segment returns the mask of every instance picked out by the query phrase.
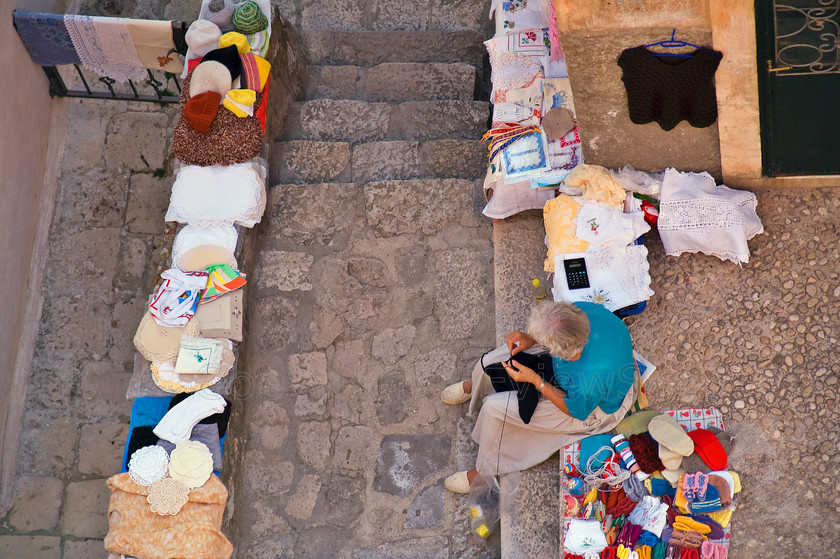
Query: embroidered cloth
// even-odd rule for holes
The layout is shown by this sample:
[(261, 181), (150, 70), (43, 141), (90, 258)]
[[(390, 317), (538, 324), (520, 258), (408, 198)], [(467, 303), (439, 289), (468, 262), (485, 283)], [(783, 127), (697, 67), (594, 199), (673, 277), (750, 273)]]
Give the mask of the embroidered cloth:
[(13, 22), (33, 62), (45, 66), (82, 63), (71, 39), (64, 21), (64, 14), (50, 14), (31, 12), (14, 11)]
[(69, 35), (83, 65), (102, 77), (107, 76), (124, 83), (129, 80), (141, 81), (146, 78), (147, 73), (140, 59), (126, 19), (124, 18), (98, 17), (66, 14), (64, 19)]
[(756, 213), (757, 199), (752, 192), (734, 190), (722, 185), (718, 186), (708, 173), (684, 173), (668, 168), (663, 179), (658, 225), (660, 236), (667, 254), (674, 256), (687, 252), (693, 253), (700, 252), (739, 264), (749, 262), (749, 249), (747, 241), (764, 230), (760, 220)]

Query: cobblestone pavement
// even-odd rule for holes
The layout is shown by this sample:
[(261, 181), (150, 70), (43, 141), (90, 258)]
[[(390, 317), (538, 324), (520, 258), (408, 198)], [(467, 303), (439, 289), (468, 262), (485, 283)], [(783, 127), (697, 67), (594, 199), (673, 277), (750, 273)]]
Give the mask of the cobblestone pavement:
[[(460, 557), (484, 554), (468, 540), (462, 499), (445, 493), (440, 482), (450, 471), (471, 466), (470, 419), (437, 398), (441, 386), (465, 375), (472, 360), (494, 342), (490, 225), (479, 215), (474, 182), (460, 180), (437, 192), (348, 183), (273, 190), (258, 250), (249, 313), (248, 368), (238, 392), (242, 406), (231, 447), (242, 449), (232, 486), (234, 518), (229, 527), (241, 557)], [(836, 189), (759, 192), (759, 213), (768, 231), (751, 242), (752, 260), (742, 268), (699, 254), (666, 259), (654, 233), (647, 240), (656, 295), (630, 328), (638, 350), (659, 366), (647, 387), (653, 407), (718, 406), (739, 438), (732, 465), (743, 474), (743, 501), (733, 521), (731, 557), (821, 557), (832, 556), (840, 515), (838, 386), (840, 367), (836, 353), (840, 312), (840, 253), (836, 220), (840, 202)], [(13, 508), (0, 522), (0, 557), (102, 558), (108, 496), (103, 479), (118, 471), (131, 403), (124, 398), (133, 359), (132, 337), (161, 263), (167, 261), (162, 221), (172, 180), (167, 146), (176, 113), (156, 105), (71, 100), (67, 142), (52, 229), (45, 302), (29, 390)], [(132, 7), (139, 17), (174, 17), (197, 10), (193, 2)], [(334, 16), (355, 13), (355, 4), (334, 2), (317, 8)], [(299, 24), (318, 20), (318, 9), (290, 5)], [(411, 20), (421, 12), (393, 9), (378, 16)], [(377, 27), (370, 7), (365, 7), (357, 26)]]
[(759, 192), (759, 211), (766, 233), (751, 240), (751, 261), (742, 268), (704, 255), (665, 257), (657, 237), (645, 243), (651, 248), (651, 271), (655, 293), (644, 314), (630, 327), (637, 350), (659, 366), (646, 387), (654, 408), (717, 406), (738, 438), (731, 466), (742, 474), (743, 490), (741, 505), (733, 517), (731, 558), (765, 557), (768, 552), (781, 557), (832, 557), (840, 514), (840, 484), (836, 475), (840, 449), (840, 412), (837, 405), (840, 376), (837, 347), (840, 324), (840, 276), (837, 216), (840, 200), (836, 189)]

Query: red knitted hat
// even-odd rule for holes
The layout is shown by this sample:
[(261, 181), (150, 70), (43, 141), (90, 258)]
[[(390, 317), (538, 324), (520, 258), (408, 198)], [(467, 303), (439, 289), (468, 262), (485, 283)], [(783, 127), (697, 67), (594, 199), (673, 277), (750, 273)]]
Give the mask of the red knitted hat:
[(715, 435), (710, 431), (706, 429), (696, 429), (687, 433), (690, 438), (694, 441), (695, 448), (695, 452), (703, 461), (708, 467), (715, 471), (720, 470), (725, 470), (727, 466), (727, 455), (722, 445)]
[(212, 91), (208, 91), (190, 98), (185, 105), (183, 112), (184, 119), (198, 132), (208, 133), (213, 122), (218, 112), (220, 104), (221, 96), (218, 92)]

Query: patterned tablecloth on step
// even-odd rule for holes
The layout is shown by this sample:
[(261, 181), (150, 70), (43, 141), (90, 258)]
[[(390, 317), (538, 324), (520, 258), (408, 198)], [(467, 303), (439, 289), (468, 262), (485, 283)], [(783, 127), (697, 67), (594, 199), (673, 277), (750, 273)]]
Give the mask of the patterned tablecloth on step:
[[(673, 417), (687, 432), (696, 429), (714, 427), (725, 429), (722, 415), (720, 411), (714, 408), (689, 408), (691, 409), (667, 410), (663, 412)], [(563, 460), (565, 464), (574, 464), (576, 468), (580, 466), (580, 442), (565, 446), (563, 450), (564, 454)], [(572, 519), (565, 516), (565, 503), (566, 487), (561, 483), (561, 504), (564, 508), (564, 533)], [(725, 537), (721, 540), (711, 540), (717, 543), (721, 543), (728, 546), (730, 537), (731, 524), (724, 529)]]

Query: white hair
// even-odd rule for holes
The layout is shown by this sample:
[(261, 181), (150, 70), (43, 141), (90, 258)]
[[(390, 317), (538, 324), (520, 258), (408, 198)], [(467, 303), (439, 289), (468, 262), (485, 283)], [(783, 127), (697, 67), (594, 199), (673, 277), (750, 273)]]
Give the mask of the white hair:
[(583, 349), (588, 340), (590, 332), (590, 326), (588, 317), (584, 311), (574, 305), (563, 302), (544, 302), (537, 305), (532, 309), (527, 324), (527, 333), (536, 341), (547, 348), (552, 355), (565, 359), (571, 359), (577, 356)]

